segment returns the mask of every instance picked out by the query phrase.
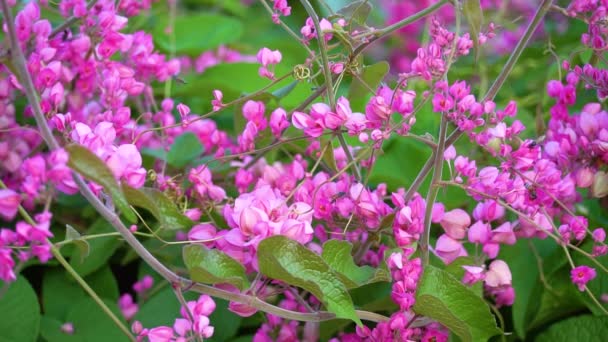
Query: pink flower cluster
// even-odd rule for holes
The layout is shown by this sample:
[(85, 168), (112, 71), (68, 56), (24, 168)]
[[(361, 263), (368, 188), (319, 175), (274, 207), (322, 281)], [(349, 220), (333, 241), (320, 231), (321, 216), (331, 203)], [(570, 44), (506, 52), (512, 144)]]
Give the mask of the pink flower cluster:
[(148, 329), (143, 327), (139, 321), (134, 322), (132, 326), (133, 333), (137, 335), (137, 340), (142, 341), (147, 340), (149, 342), (186, 342), (191, 340), (191, 338), (210, 338), (214, 332), (214, 327), (210, 325), (208, 316), (215, 310), (216, 306), (212, 298), (207, 295), (201, 295), (197, 301), (192, 301), (186, 302), (187, 306), (180, 309), (181, 318), (176, 318), (173, 327), (161, 326)]

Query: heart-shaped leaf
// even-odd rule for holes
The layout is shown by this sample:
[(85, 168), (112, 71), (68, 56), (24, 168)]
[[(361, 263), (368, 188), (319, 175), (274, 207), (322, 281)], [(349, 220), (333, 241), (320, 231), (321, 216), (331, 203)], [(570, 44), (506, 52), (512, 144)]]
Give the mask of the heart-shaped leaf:
[(195, 223), (180, 212), (174, 202), (167, 197), (164, 193), (156, 189), (150, 188), (145, 188), (135, 189), (125, 184), (122, 184), (123, 190), (129, 203), (134, 206), (146, 209), (157, 219), (163, 228), (168, 229), (188, 229)]
[(190, 274), (191, 279), (198, 282), (210, 284), (230, 283), (242, 290), (249, 286), (244, 267), (239, 262), (220, 251), (215, 249), (209, 249), (201, 245), (193, 245), (184, 246), (183, 253), (184, 262)]
[(336, 240), (328, 240), (323, 246), (322, 257), (327, 264), (339, 275), (341, 279), (348, 288), (355, 288), (369, 283), (385, 281), (390, 281), (391, 277), (387, 270), (380, 268), (375, 268), (368, 266), (357, 266), (354, 261), (351, 253), (353, 245), (346, 241)]
[(359, 325), (362, 324), (355, 312), (354, 305), (345, 285), (322, 258), (301, 244), (284, 236), (277, 235), (265, 239), (258, 245), (258, 262), (261, 273), (270, 278), (280, 280), (292, 285), (302, 288), (310, 292), (325, 304), (328, 310), (333, 313), (339, 318), (351, 319)]
[(416, 302), (413, 309), (418, 315), (429, 317), (444, 325), (465, 342), (472, 341), (487, 341), (491, 337), (502, 332), (497, 328), (495, 320), (486, 302), (472, 291), (466, 287), (458, 280), (446, 272), (427, 264), (419, 284), (416, 296)]
[(88, 179), (102, 186), (110, 195), (115, 205), (128, 220), (133, 223), (137, 221), (136, 216), (130, 208), (124, 194), (111, 171), (103, 161), (88, 149), (80, 145), (72, 144), (64, 148), (68, 151), (70, 157), (68, 162), (68, 166)]

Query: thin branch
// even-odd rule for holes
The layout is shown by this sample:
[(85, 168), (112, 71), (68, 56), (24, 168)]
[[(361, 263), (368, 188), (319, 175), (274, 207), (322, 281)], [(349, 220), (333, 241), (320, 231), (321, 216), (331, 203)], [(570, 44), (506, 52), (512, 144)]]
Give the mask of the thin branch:
[[(70, 17), (64, 22), (51, 31), (49, 38), (50, 39), (62, 32), (69, 27), (84, 18), (82, 17), (77, 17), (74, 16)], [(97, 0), (90, 0), (88, 4), (87, 5), (87, 11), (91, 9), (95, 4)]]

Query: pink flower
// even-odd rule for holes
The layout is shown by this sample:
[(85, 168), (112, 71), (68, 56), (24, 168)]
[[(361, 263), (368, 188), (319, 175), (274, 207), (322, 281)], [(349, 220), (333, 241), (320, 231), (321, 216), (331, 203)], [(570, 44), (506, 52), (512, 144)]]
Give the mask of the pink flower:
[(468, 285), (472, 285), (480, 281), (481, 280), (485, 279), (484, 269), (483, 267), (473, 266), (462, 266), (465, 271), (465, 274), (463, 280), (462, 280), (464, 284)]
[(125, 294), (120, 297), (118, 301), (118, 305), (122, 313), (126, 320), (129, 320), (134, 317), (137, 312), (138, 312), (139, 308), (137, 304), (133, 302), (133, 299), (130, 294)]
[(449, 235), (443, 234), (438, 238), (435, 249), (436, 254), (447, 264), (451, 263), (453, 261), (460, 256), (466, 256), (467, 252), (459, 241), (452, 239)]
[(0, 189), (0, 216), (9, 221), (14, 218), (18, 210), (20, 203), (21, 199), (19, 195), (15, 191), (8, 189)]
[(149, 340), (149, 342), (170, 342), (172, 341), (174, 337), (174, 333), (172, 328), (165, 326), (158, 326), (160, 327), (153, 328), (148, 332), (147, 336)]
[(277, 138), (281, 137), (283, 131), (289, 127), (289, 122), (287, 119), (287, 115), (286, 111), (282, 108), (278, 108), (271, 113), (270, 122), (270, 127), (273, 135)]
[(444, 229), (447, 235), (454, 239), (463, 239), (466, 235), (466, 230), (469, 226), (471, 222), (469, 215), (465, 211), (461, 209), (454, 209), (444, 214), (443, 219), (439, 222)]
[(584, 266), (579, 266), (572, 269), (570, 274), (572, 282), (578, 286), (579, 291), (584, 291), (587, 283), (592, 280), (596, 277), (596, 271), (592, 267)]
[(487, 286), (494, 287), (498, 287), (507, 286), (511, 285), (512, 278), (510, 270), (508, 265), (504, 261), (500, 260), (494, 260), (489, 266), (488, 270), (485, 276), (485, 282)]

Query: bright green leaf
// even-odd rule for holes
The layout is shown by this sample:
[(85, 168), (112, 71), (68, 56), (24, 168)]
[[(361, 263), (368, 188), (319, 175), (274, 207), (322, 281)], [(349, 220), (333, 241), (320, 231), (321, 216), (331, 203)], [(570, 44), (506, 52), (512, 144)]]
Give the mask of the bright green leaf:
[(419, 284), (416, 296), (416, 303), (413, 309), (417, 314), (434, 319), (452, 331), (465, 342), (472, 341), (486, 341), (491, 337), (502, 332), (497, 328), (495, 320), (486, 302), (465, 286), (457, 279), (446, 272), (427, 264)]
[(154, 25), (152, 37), (153, 36), (157, 47), (165, 52), (170, 52), (174, 49), (175, 54), (186, 54), (194, 56), (222, 45), (228, 44), (239, 39), (243, 32), (243, 24), (238, 20), (220, 14), (204, 13), (200, 13), (195, 15), (182, 15), (176, 16), (173, 31), (175, 38), (174, 42), (172, 42), (171, 36), (164, 31), (169, 26), (169, 16), (159, 16), (159, 22)]
[(258, 245), (258, 262), (261, 273), (270, 278), (280, 280), (292, 285), (302, 288), (312, 293), (327, 306), (328, 311), (332, 312), (339, 318), (351, 319), (361, 326), (360, 321), (355, 312), (352, 300), (345, 286), (322, 258), (301, 244), (284, 236), (277, 235), (265, 239)]
[(194, 133), (186, 132), (176, 138), (167, 155), (167, 163), (172, 166), (178, 168), (183, 168), (203, 153), (204, 149), (199, 139)]
[(547, 330), (539, 335), (535, 341), (540, 342), (570, 342), (574, 341), (597, 342), (605, 342), (608, 335), (608, 316), (597, 316), (585, 315), (583, 316), (573, 317), (559, 322), (550, 326)]
[(81, 145), (69, 145), (65, 148), (68, 152), (70, 156), (68, 164), (72, 169), (81, 174), (86, 178), (102, 186), (110, 195), (115, 205), (130, 222), (136, 222), (136, 216), (129, 207), (125, 197), (113, 174), (104, 162), (88, 149)]
[(27, 280), (27, 279), (20, 275), (17, 280), (9, 285), (8, 289), (0, 298), (0, 335), (0, 342), (32, 342), (37, 340), (40, 321), (40, 309), (36, 294)]
[(135, 189), (124, 184), (123, 185), (123, 190), (129, 203), (134, 206), (146, 209), (157, 219), (163, 228), (168, 229), (188, 229), (195, 223), (178, 210), (174, 202), (170, 199), (162, 192), (156, 189), (150, 188), (145, 188)]
[(391, 277), (387, 270), (380, 268), (375, 269), (369, 266), (357, 266), (354, 261), (351, 253), (353, 245), (346, 241), (336, 240), (328, 240), (323, 246), (322, 257), (327, 264), (338, 274), (348, 288), (358, 287), (368, 283), (384, 281), (390, 281)]
[(246, 276), (244, 267), (237, 261), (219, 250), (213, 249), (209, 249), (201, 245), (189, 245), (184, 247), (183, 253), (184, 262), (190, 274), (192, 280), (203, 283), (211, 284), (228, 283), (232, 284), (242, 290), (248, 287), (249, 284)]

